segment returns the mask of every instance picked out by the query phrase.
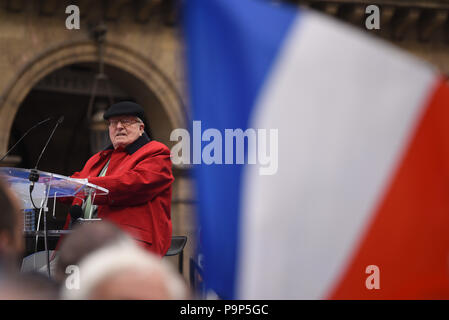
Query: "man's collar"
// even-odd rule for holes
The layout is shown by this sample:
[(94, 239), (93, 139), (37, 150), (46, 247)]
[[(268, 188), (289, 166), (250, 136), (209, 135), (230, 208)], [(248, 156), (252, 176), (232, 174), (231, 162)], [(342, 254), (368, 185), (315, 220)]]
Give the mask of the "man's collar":
[(125, 147), (126, 151), (130, 154), (132, 154), (134, 153), (150, 141), (150, 140), (146, 132), (143, 132), (142, 136), (141, 136), (136, 140), (132, 143)]
[[(150, 142), (150, 138), (148, 136), (146, 132), (144, 132), (139, 138), (132, 143), (125, 147), (125, 151), (126, 150), (128, 154), (133, 154), (143, 146), (149, 142)], [(108, 150), (112, 150), (114, 149), (112, 144), (108, 146), (104, 151)]]

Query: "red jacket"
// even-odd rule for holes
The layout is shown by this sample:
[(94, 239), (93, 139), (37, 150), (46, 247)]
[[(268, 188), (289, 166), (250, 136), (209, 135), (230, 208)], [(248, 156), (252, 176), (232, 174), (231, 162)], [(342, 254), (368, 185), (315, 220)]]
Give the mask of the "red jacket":
[[(74, 174), (72, 178), (88, 178), (89, 182), (109, 190), (109, 194), (104, 196), (96, 195), (94, 202), (98, 207), (98, 217), (113, 222), (136, 239), (150, 244), (150, 250), (162, 256), (166, 253), (170, 246), (172, 230), (171, 215), (171, 206), (172, 184), (174, 180), (172, 173), (172, 164), (170, 158), (170, 151), (166, 145), (156, 141), (150, 141), (149, 137), (145, 134), (124, 149), (119, 148), (115, 150), (111, 146), (107, 149), (96, 154), (89, 159), (82, 170)], [(111, 159), (105, 177), (97, 177), (109, 158)], [(71, 205), (82, 205), (82, 200), (75, 198)], [(68, 216), (66, 224), (71, 220)]]

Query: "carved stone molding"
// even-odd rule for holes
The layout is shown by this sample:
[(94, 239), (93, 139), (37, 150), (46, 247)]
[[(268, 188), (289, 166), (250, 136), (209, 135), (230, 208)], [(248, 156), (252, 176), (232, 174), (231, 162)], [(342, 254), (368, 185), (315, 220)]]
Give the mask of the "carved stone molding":
[(133, 20), (141, 24), (148, 23), (152, 17), (159, 15), (167, 25), (173, 25), (177, 23), (179, 19), (177, 8), (174, 4), (174, 0), (106, 0), (102, 1), (98, 0), (38, 0), (34, 1), (26, 0), (0, 0), (0, 7), (7, 11), (12, 13), (29, 12), (33, 12), (36, 14), (46, 16), (61, 15), (65, 14), (65, 7), (72, 4), (77, 5), (80, 9), (81, 18), (87, 18), (96, 20), (103, 19), (107, 21), (117, 21), (127, 15), (133, 15)]
[(390, 37), (393, 41), (401, 41), (406, 37), (413, 34), (415, 40), (421, 42), (426, 42), (431, 40), (449, 43), (449, 1), (445, 0), (378, 0), (374, 1), (370, 0), (283, 0), (286, 2), (312, 8), (363, 28), (365, 25), (364, 21), (366, 17), (365, 10), (366, 7), (373, 4), (378, 6), (380, 10), (381, 29), (389, 31), (387, 32), (381, 32), (373, 30), (373, 33), (380, 34)]

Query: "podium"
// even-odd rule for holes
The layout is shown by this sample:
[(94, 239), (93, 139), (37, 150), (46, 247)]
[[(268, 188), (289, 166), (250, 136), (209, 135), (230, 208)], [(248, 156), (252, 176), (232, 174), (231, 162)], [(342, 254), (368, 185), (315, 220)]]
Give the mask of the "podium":
[(47, 202), (49, 198), (68, 197), (84, 197), (90, 194), (93, 198), (97, 195), (106, 195), (109, 191), (106, 189), (87, 182), (87, 179), (76, 179), (57, 174), (41, 171), (37, 171), (39, 175), (39, 179), (35, 184), (31, 199), (29, 189), (30, 184), (29, 177), (32, 170), (28, 169), (5, 167), (0, 167), (0, 176), (6, 181), (10, 188), (14, 191), (21, 202), (22, 210), (26, 211), (35, 209), (32, 203), (33, 201), (40, 208), (44, 206), (46, 208)]
[[(34, 188), (30, 188), (31, 182), (29, 178), (32, 170), (28, 169), (7, 167), (0, 167), (0, 176), (17, 196), (20, 201), (20, 207), (24, 214), (24, 235), (32, 235), (36, 237), (36, 250), (39, 236), (44, 236), (45, 250), (47, 254), (48, 263), (49, 261), (49, 253), (47, 243), (48, 234), (47, 225), (48, 200), (63, 197), (78, 197), (84, 199), (90, 195), (93, 202), (96, 195), (105, 195), (109, 193), (107, 189), (88, 183), (87, 179), (80, 179), (72, 178), (58, 174), (41, 171), (37, 171), (39, 178), (34, 184)], [(63, 230), (50, 230), (50, 233), (58, 235), (65, 233)], [(35, 217), (38, 213), (37, 228), (35, 228)], [(56, 201), (54, 201), (53, 210), (53, 218), (55, 215), (55, 207)], [(43, 216), (43, 230), (40, 230), (41, 220)], [(48, 264), (48, 272), (50, 277), (50, 269)]]

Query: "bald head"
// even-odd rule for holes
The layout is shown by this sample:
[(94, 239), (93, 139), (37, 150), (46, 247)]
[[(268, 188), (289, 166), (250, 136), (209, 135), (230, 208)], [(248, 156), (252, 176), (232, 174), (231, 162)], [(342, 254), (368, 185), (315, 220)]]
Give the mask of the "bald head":
[(132, 241), (124, 232), (110, 222), (102, 221), (98, 222), (79, 225), (74, 228), (72, 233), (65, 238), (62, 243), (59, 252), (59, 256), (56, 268), (56, 274), (55, 276), (58, 281), (62, 281), (66, 275), (66, 268), (71, 265), (78, 265), (81, 260), (88, 255), (96, 250), (120, 240), (125, 239)]
[(92, 289), (89, 298), (95, 300), (169, 300), (174, 298), (166, 284), (164, 275), (159, 272), (159, 271), (147, 272), (138, 268), (131, 267), (127, 269), (125, 268), (119, 272), (111, 274), (103, 279)]

